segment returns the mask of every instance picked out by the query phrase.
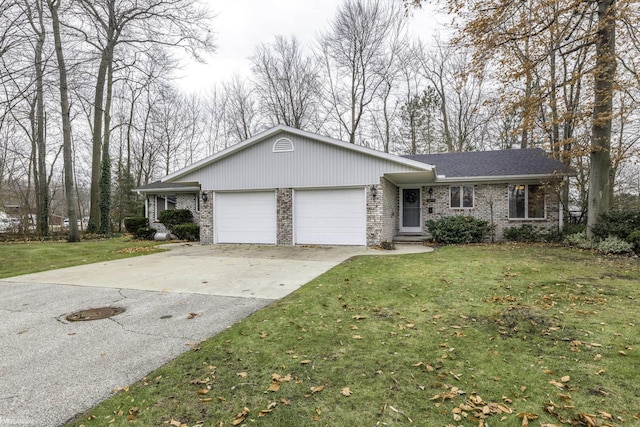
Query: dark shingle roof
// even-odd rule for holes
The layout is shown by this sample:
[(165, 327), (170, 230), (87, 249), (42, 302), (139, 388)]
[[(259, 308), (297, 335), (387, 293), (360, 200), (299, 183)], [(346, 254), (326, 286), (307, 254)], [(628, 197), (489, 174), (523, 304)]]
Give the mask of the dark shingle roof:
[(184, 189), (190, 189), (194, 187), (198, 187), (201, 185), (196, 182), (172, 183), (168, 182), (156, 181), (151, 183), (150, 183), (134, 189), (134, 191), (139, 191), (162, 190), (169, 190), (173, 189), (177, 190)]
[(462, 177), (489, 177), (531, 175), (551, 175), (555, 173), (570, 173), (570, 169), (563, 163), (551, 157), (540, 148), (534, 149), (520, 149), (474, 152), (460, 152), (401, 156), (409, 159), (433, 165), (436, 167), (436, 173), (449, 178)]

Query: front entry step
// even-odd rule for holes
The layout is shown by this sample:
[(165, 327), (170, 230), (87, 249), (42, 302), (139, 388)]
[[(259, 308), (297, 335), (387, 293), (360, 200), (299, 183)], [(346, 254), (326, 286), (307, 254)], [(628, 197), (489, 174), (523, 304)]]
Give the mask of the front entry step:
[(393, 238), (393, 243), (402, 243), (406, 244), (409, 243), (422, 244), (428, 242), (432, 240), (432, 236), (425, 234), (414, 235), (406, 234), (401, 234), (403, 235), (398, 235)]

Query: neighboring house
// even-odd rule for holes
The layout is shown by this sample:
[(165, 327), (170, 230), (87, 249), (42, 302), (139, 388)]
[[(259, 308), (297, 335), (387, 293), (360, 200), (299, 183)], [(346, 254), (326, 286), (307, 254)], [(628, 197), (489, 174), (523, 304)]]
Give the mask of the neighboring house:
[(146, 197), (146, 214), (153, 228), (167, 232), (157, 220), (159, 212), (168, 209), (190, 209), (200, 227), (200, 241), (205, 244), (218, 243), (364, 245), (372, 246), (404, 236), (428, 236), (425, 221), (453, 215), (469, 215), (486, 220), (495, 226), (495, 238), (500, 240), (506, 227), (533, 224), (550, 230), (561, 228), (563, 215), (557, 188), (567, 174), (564, 164), (551, 158), (540, 149), (397, 156), (280, 125), (168, 175), (161, 180), (134, 190)]

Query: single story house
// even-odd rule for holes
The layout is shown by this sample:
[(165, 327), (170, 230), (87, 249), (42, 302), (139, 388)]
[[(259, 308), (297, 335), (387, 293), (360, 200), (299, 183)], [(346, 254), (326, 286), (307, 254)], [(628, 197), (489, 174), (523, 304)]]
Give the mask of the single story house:
[(203, 244), (236, 243), (291, 245), (376, 245), (406, 236), (428, 236), (425, 221), (453, 215), (469, 215), (489, 221), (495, 226), (495, 238), (500, 241), (504, 228), (530, 223), (548, 229), (562, 227), (563, 214), (556, 185), (565, 179), (568, 172), (564, 164), (550, 157), (542, 149), (530, 149), (401, 156), (386, 153), (285, 126), (280, 125), (135, 190), (146, 197), (146, 213), (151, 227), (167, 232), (158, 221), (158, 213), (166, 209), (190, 209), (200, 227), (200, 239)]

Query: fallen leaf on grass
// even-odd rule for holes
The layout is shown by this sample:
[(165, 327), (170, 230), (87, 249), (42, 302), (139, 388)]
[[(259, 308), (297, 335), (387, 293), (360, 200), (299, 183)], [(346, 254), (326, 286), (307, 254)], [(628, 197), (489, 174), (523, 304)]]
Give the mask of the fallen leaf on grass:
[(244, 407), (242, 411), (237, 414), (236, 415), (234, 419), (231, 423), (234, 426), (241, 425), (239, 424), (243, 423), (250, 411), (247, 407)]
[(578, 416), (581, 421), (582, 422), (588, 427), (598, 427), (598, 424), (595, 416), (589, 414), (579, 413)]
[(129, 247), (131, 248), (126, 248), (116, 251), (117, 254), (127, 254), (138, 253), (154, 251), (154, 248), (150, 247)]
[(259, 417), (263, 417), (267, 415), (273, 411), (273, 410), (277, 405), (277, 403), (275, 402), (271, 402), (267, 407), (267, 409), (264, 409), (260, 411), (258, 415)]
[(390, 405), (389, 408), (395, 412), (402, 415), (406, 417), (409, 422), (412, 423), (413, 421), (407, 414), (402, 411), (397, 409)]
[(565, 383), (569, 381), (570, 381), (570, 376), (566, 375), (568, 376), (564, 376), (561, 378), (561, 382)]
[(278, 382), (271, 382), (273, 383), (269, 386), (268, 391), (275, 392), (279, 391), (280, 387), (280, 383)]
[(341, 394), (344, 396), (348, 397), (352, 395), (352, 392), (349, 387), (345, 387), (341, 390)]
[(248, 375), (247, 372), (238, 372), (240, 373), (236, 373), (236, 375), (242, 378), (247, 378)]
[(562, 383), (554, 380), (550, 380), (549, 383), (560, 389), (564, 389), (565, 388), (565, 384)]
[(539, 418), (539, 415), (533, 413), (521, 412), (516, 415), (516, 417), (521, 418), (522, 418), (522, 422), (521, 427), (525, 427), (529, 425), (529, 421), (531, 421), (535, 420)]
[(208, 389), (202, 388), (204, 389), (200, 389), (196, 392), (201, 395), (205, 395), (205, 394), (209, 393), (210, 390)]
[(604, 411), (598, 410), (598, 414), (603, 418), (611, 420), (613, 420), (613, 418), (612, 414), (608, 413)]

